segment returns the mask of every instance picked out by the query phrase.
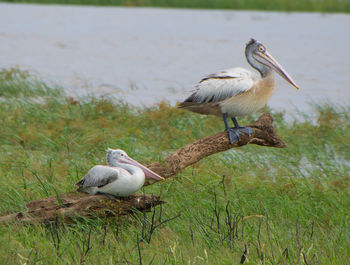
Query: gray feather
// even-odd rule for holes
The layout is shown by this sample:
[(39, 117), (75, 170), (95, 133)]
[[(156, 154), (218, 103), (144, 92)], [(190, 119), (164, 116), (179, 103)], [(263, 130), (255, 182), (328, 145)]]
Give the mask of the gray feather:
[(78, 191), (80, 189), (84, 189), (90, 187), (102, 187), (108, 184), (117, 180), (119, 174), (119, 170), (120, 169), (107, 166), (104, 166), (98, 165), (89, 170), (89, 171), (83, 179), (77, 183), (75, 184), (79, 187)]

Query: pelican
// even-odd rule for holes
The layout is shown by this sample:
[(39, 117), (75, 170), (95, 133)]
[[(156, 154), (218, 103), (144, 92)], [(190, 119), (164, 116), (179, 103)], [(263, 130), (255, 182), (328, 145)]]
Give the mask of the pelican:
[(163, 180), (165, 179), (128, 156), (125, 151), (118, 149), (113, 149), (107, 148), (107, 161), (108, 165), (97, 165), (90, 169), (83, 179), (75, 184), (79, 187), (78, 191), (84, 192), (93, 195), (99, 193), (123, 197), (131, 195), (142, 187), (145, 181), (145, 176), (151, 178), (158, 180)]
[[(272, 95), (274, 90), (274, 79), (273, 70), (277, 73), (293, 86), (299, 90), (299, 87), (282, 67), (267, 51), (264, 45), (254, 39), (250, 39), (245, 48), (245, 55), (248, 62), (258, 73), (241, 68), (233, 68), (209, 75), (203, 78), (196, 86), (193, 94), (188, 97), (184, 102), (180, 103), (178, 107), (186, 109), (200, 114), (222, 116), (228, 136), (230, 144), (240, 140), (240, 132), (250, 135), (253, 131), (250, 127), (240, 127), (235, 117), (250, 115), (265, 106), (267, 102)], [(228, 124), (228, 118), (232, 119), (234, 127), (230, 128)]]

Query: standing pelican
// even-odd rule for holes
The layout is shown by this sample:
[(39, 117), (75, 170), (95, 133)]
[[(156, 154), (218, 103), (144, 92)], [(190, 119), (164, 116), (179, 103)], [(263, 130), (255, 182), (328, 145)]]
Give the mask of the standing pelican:
[[(183, 102), (179, 104), (179, 108), (183, 108), (200, 114), (222, 116), (228, 136), (229, 140), (231, 144), (240, 139), (240, 131), (249, 135), (254, 131), (248, 127), (240, 127), (236, 119), (237, 116), (243, 116), (252, 114), (262, 108), (267, 102), (272, 95), (274, 90), (274, 78), (272, 70), (275, 71), (294, 87), (299, 88), (289, 75), (282, 67), (266, 50), (265, 46), (252, 38), (246, 45), (245, 54), (248, 63), (256, 70), (260, 73), (260, 77), (257, 73), (241, 68), (233, 68), (217, 73), (206, 76), (197, 84), (195, 92)], [(228, 117), (232, 119), (235, 127), (230, 128), (228, 124)]]
[(125, 151), (118, 149), (107, 149), (107, 166), (99, 165), (95, 166), (89, 170), (85, 177), (76, 184), (79, 188), (78, 191), (84, 192), (93, 195), (97, 193), (101, 193), (124, 197), (134, 193), (142, 187), (145, 181), (145, 176), (159, 180), (165, 179), (128, 156)]

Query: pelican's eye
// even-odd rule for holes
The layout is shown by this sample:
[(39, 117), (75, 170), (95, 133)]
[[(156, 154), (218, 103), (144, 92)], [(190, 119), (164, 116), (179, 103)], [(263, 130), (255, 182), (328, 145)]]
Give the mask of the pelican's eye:
[(122, 158), (124, 155), (122, 152), (121, 154)]
[(260, 52), (264, 52), (265, 50), (266, 49), (262, 46), (258, 46), (260, 47), (258, 48)]

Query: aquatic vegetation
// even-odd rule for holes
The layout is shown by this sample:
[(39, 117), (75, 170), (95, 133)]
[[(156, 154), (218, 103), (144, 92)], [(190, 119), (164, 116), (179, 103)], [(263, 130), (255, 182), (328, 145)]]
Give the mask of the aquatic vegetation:
[(184, 8), (218, 9), (249, 10), (259, 10), (282, 11), (305, 11), (328, 12), (343, 12), (347, 13), (350, 12), (350, 2), (347, 0), (305, 0), (299, 1), (277, 0), (194, 0), (190, 1), (182, 0), (0, 0), (0, 2), (34, 3), (47, 4), (63, 4), (107, 6), (130, 6), (153, 7)]
[[(319, 118), (315, 125), (305, 122), (286, 123), (281, 113), (273, 113), (278, 133), (288, 146), (284, 149), (267, 148), (251, 145), (208, 157), (175, 177), (164, 182), (146, 187), (143, 192), (159, 195), (168, 203), (147, 214), (135, 213), (134, 217), (103, 220), (88, 220), (69, 226), (57, 222), (51, 226), (13, 224), (0, 226), (0, 264), (7, 264), (141, 264), (188, 264), (238, 264), (243, 257), (253, 264), (265, 263), (308, 264), (345, 264), (350, 257), (349, 209), (350, 159), (350, 107), (338, 111), (329, 106), (323, 106), (318, 108)], [(6, 86), (0, 97), (0, 183), (2, 192), (0, 196), (0, 213), (4, 214), (22, 209), (26, 202), (48, 196), (72, 191), (75, 183), (94, 165), (104, 163), (106, 147), (121, 148), (144, 164), (157, 161), (173, 150), (197, 139), (224, 129), (221, 120), (215, 117), (205, 117), (176, 109), (163, 102), (150, 108), (135, 108), (123, 103), (101, 98), (72, 98), (65, 96), (61, 90), (38, 81), (31, 74), (17, 70), (0, 71), (0, 88)], [(242, 124), (248, 124), (254, 117), (242, 120)], [(39, 84), (46, 89), (38, 89)]]

